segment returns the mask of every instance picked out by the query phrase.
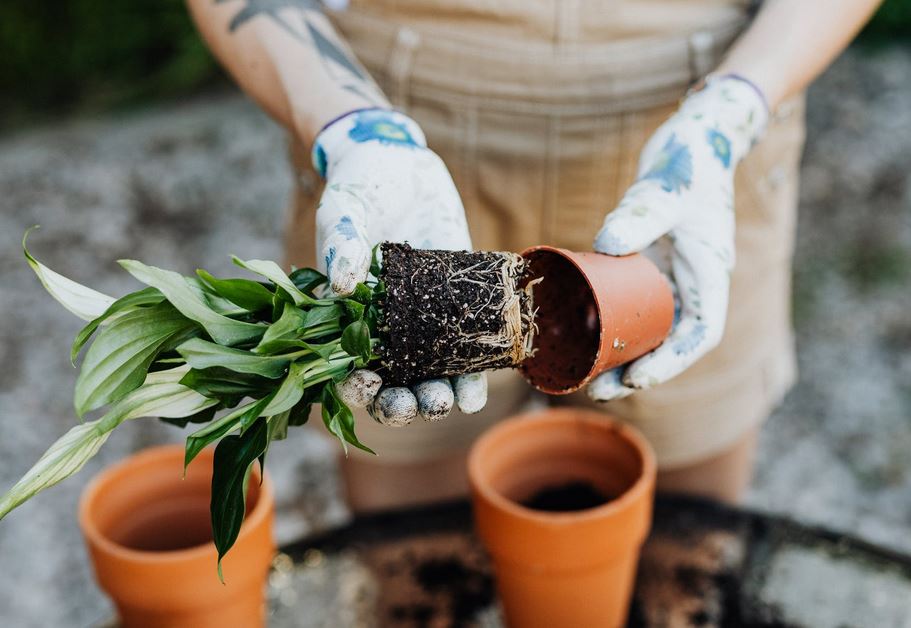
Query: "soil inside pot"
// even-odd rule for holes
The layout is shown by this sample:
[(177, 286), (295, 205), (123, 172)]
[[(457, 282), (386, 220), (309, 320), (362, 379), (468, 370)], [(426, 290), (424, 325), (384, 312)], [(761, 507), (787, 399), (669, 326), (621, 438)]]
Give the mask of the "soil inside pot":
[(424, 250), (413, 249), (406, 244), (383, 243), (382, 279), (386, 287), (379, 353), (382, 359), (384, 379), (387, 384), (400, 385), (430, 379), (519, 365), (530, 349), (533, 329), (531, 294), (521, 288), (525, 272), (525, 260), (515, 253)]
[(596, 302), (592, 290), (581, 271), (569, 260), (553, 252), (542, 250), (528, 254), (528, 282), (541, 278), (545, 279), (533, 287), (536, 311), (535, 320), (537, 328), (533, 344), (533, 359), (526, 360), (521, 367), (532, 380), (551, 390), (573, 389), (590, 373), (596, 361), (600, 342), (600, 320)]
[(538, 490), (529, 497), (519, 502), (524, 506), (531, 509), (550, 512), (566, 512), (582, 510), (598, 507), (615, 499), (606, 495), (592, 484), (584, 481), (573, 481), (564, 484), (544, 487)]

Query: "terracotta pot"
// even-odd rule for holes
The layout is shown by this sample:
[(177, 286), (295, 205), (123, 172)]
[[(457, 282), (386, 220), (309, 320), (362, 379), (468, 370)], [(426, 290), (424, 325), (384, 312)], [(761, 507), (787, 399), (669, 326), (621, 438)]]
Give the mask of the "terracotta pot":
[(214, 449), (210, 448), (198, 454), (182, 480), (184, 446), (164, 446), (143, 451), (100, 473), (83, 492), (79, 508), (79, 518), (99, 586), (114, 599), (123, 627), (196, 628), (235, 626), (255, 627), (265, 625), (265, 582), (275, 547), (272, 532), (274, 504), (272, 485), (268, 475), (260, 485), (258, 467), (254, 470), (248, 490), (248, 511), (236, 543), (222, 562), (225, 584), (217, 579), (217, 552), (212, 542), (209, 503)]
[(568, 394), (577, 390), (602, 372), (638, 358), (662, 343), (670, 331), (674, 315), (674, 303), (670, 285), (666, 278), (650, 260), (639, 254), (621, 257), (592, 253), (578, 253), (548, 246), (536, 246), (521, 253), (529, 262), (531, 278), (544, 278), (534, 291), (538, 331), (534, 342), (535, 354), (524, 361), (520, 367), (526, 378), (534, 387), (548, 394)]
[[(500, 598), (508, 625), (518, 628), (596, 626), (606, 628), (625, 625), (640, 549), (650, 529), (656, 470), (654, 456), (646, 440), (635, 430), (594, 411), (566, 407), (508, 419), (487, 432), (475, 444), (468, 460), (477, 532), (492, 558)], [(536, 511), (521, 504), (542, 489), (582, 481), (614, 499), (594, 508), (564, 512)]]

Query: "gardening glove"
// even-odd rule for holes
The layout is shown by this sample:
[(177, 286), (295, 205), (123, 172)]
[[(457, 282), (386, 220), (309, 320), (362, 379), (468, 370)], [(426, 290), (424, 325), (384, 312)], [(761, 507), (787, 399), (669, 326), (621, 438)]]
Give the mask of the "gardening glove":
[[(379, 109), (353, 111), (328, 124), (315, 139), (312, 156), (315, 168), (327, 183), (316, 213), (318, 261), (328, 276), (332, 290), (341, 295), (352, 294), (357, 284), (367, 279), (374, 245), (384, 241), (407, 242), (420, 249), (471, 250), (471, 242), (462, 204), (450, 174), (441, 159), (427, 147), (424, 135), (417, 123), (401, 113)], [(487, 381), (484, 374), (473, 374), (418, 383), (411, 387), (382, 387), (381, 377), (374, 372), (360, 369), (338, 384), (339, 396), (352, 407), (366, 407), (379, 423), (396, 426), (410, 423), (418, 413), (428, 421), (445, 418), (455, 404), (465, 413), (476, 413), (486, 405)]]
[(735, 261), (734, 173), (737, 165), (763, 133), (770, 113), (762, 93), (746, 79), (732, 75), (707, 78), (703, 88), (688, 95), (677, 112), (654, 133), (641, 152), (637, 181), (630, 187), (615, 210), (607, 215), (593, 247), (597, 252), (620, 256), (643, 251), (673, 278), (677, 311), (672, 332), (661, 346), (625, 367), (602, 373), (588, 387), (589, 396), (597, 402), (617, 399), (675, 377), (720, 343), (723, 334), (728, 303), (730, 275)]

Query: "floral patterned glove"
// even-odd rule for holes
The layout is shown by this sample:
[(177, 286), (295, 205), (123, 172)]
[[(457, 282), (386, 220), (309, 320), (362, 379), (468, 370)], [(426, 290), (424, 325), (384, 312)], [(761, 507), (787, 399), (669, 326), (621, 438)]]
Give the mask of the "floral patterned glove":
[[(427, 147), (423, 133), (417, 123), (401, 113), (377, 108), (351, 112), (327, 125), (315, 140), (312, 157), (315, 168), (326, 180), (326, 187), (317, 210), (317, 249), (333, 290), (342, 295), (352, 293), (358, 283), (367, 280), (373, 246), (382, 241), (407, 242), (418, 248), (471, 250), (471, 242), (462, 204), (450, 174), (440, 158)], [(377, 421), (386, 425), (405, 425), (419, 413), (428, 421), (447, 417), (455, 402), (463, 413), (479, 412), (487, 402), (487, 379), (482, 373), (418, 383), (412, 387), (381, 387), (381, 377), (368, 369), (355, 372), (338, 385), (339, 394), (349, 405), (367, 408)]]
[(764, 96), (752, 83), (738, 76), (708, 77), (704, 88), (689, 95), (676, 113), (659, 128), (646, 144), (640, 157), (638, 182), (631, 186), (615, 210), (607, 216), (593, 246), (596, 251), (612, 255), (625, 255), (646, 249), (649, 256), (669, 270), (676, 288), (679, 310), (672, 333), (661, 346), (627, 366), (601, 374), (588, 387), (589, 396), (598, 402), (616, 399), (669, 380), (693, 364), (721, 341), (726, 319), (730, 276), (735, 260), (734, 174), (736, 166), (763, 132), (769, 116)]

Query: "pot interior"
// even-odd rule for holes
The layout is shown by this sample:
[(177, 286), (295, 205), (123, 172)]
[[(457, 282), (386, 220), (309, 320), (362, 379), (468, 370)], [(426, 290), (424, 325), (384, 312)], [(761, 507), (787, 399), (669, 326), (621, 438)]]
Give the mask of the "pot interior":
[(554, 251), (538, 250), (525, 255), (529, 265), (529, 281), (539, 278), (543, 279), (533, 290), (537, 329), (534, 339), (533, 356), (525, 360), (521, 367), (529, 381), (538, 388), (550, 394), (574, 391), (590, 374), (596, 365), (600, 343), (600, 319), (595, 295), (581, 270), (567, 258)]
[(595, 496), (599, 495), (604, 498), (602, 503), (608, 503), (627, 492), (644, 473), (645, 462), (641, 451), (614, 424), (602, 419), (597, 422), (568, 418), (564, 420), (535, 423), (491, 443), (491, 449), (483, 458), (481, 470), (486, 482), (501, 496), (514, 503), (528, 507), (532, 501), (540, 501), (542, 493), (558, 493), (558, 501), (563, 500), (563, 508), (545, 508), (544, 510), (577, 510), (571, 507), (574, 499), (583, 507), (596, 507)]
[[(162, 552), (181, 550), (210, 544), (212, 540), (210, 505), (212, 470), (212, 458), (202, 454), (188, 466), (186, 477), (182, 479), (183, 469), (182, 456), (172, 457), (149, 464), (142, 463), (125, 469), (108, 480), (99, 492), (93, 508), (93, 517), (98, 530), (108, 540), (122, 547), (135, 551)], [(260, 491), (258, 474), (254, 474), (248, 487), (246, 510), (247, 514), (256, 506)]]

